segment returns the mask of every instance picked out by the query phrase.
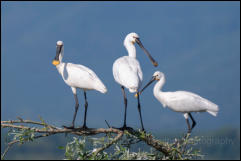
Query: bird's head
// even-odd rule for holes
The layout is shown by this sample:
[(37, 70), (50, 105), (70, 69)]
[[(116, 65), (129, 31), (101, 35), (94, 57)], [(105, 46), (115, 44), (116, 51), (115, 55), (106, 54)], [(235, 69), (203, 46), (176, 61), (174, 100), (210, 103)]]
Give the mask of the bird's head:
[(61, 40), (57, 41), (56, 45), (57, 43), (57, 46), (62, 46), (63, 45), (63, 41), (59, 41)]
[(159, 81), (163, 76), (164, 78), (164, 73), (160, 72), (161, 71), (158, 71), (154, 72), (154, 73), (150, 81), (144, 86), (142, 90), (139, 90), (141, 91), (137, 93), (136, 92), (135, 97), (137, 97), (151, 84), (156, 80)]
[(126, 37), (124, 41), (124, 46), (128, 46), (128, 45), (137, 43), (144, 52), (148, 57), (154, 66), (157, 67), (158, 65), (158, 63), (154, 60), (150, 54), (144, 47), (141, 41), (140, 40), (139, 35), (137, 33), (131, 32), (133, 33), (129, 33)]
[(163, 75), (165, 74), (159, 71), (155, 71), (157, 72), (154, 72), (153, 77), (153, 79), (158, 81), (162, 78), (161, 77), (165, 76)]
[(126, 42), (131, 42), (133, 45), (135, 43), (138, 38), (139, 40), (139, 35), (137, 33), (131, 32), (133, 33), (130, 33), (126, 36), (125, 41)]

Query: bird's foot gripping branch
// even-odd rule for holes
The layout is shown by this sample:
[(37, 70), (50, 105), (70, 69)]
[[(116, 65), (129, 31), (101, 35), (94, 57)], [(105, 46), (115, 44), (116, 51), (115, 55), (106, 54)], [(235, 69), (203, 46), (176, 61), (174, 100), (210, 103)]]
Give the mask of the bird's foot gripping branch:
[[(131, 128), (123, 130), (112, 128), (99, 128), (77, 129), (71, 129), (61, 128), (51, 125), (47, 123), (40, 117), (40, 121), (25, 120), (19, 117), (18, 120), (1, 121), (1, 128), (9, 128), (8, 136), (12, 136), (7, 144), (7, 146), (1, 155), (1, 159), (5, 159), (4, 158), (11, 147), (15, 144), (22, 144), (26, 143), (30, 141), (34, 141), (39, 138), (47, 137), (51, 135), (62, 134), (70, 134), (74, 136), (71, 142), (67, 143), (66, 147), (62, 147), (62, 149), (65, 149), (65, 159), (83, 159), (87, 160), (92, 159), (135, 159), (193, 159), (201, 157), (200, 152), (201, 151), (193, 150), (194, 143), (197, 138), (193, 138), (189, 137), (189, 135), (181, 139), (175, 139), (174, 143), (166, 142), (154, 138), (152, 134)], [(131, 146), (139, 143), (143, 144), (144, 143), (151, 148), (149, 151), (144, 151), (140, 148), (138, 152), (131, 152)], [(89, 142), (93, 146), (85, 146)]]

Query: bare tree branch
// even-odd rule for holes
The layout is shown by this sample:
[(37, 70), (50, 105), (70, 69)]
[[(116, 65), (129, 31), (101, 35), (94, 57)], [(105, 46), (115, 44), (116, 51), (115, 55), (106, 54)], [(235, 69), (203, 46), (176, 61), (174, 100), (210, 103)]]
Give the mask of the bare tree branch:
[[(112, 128), (110, 127), (106, 129), (104, 128), (95, 128), (83, 129), (79, 128), (71, 129), (61, 128), (50, 125), (42, 121), (43, 122), (38, 122), (30, 120), (24, 120), (21, 118), (17, 118), (20, 120), (1, 121), (1, 128), (11, 128), (23, 130), (31, 130), (35, 132), (36, 133), (41, 133), (41, 135), (35, 136), (32, 138), (36, 139), (42, 137), (48, 137), (46, 136), (62, 133), (68, 133), (80, 136), (87, 135), (95, 135), (103, 133), (114, 133), (118, 135), (110, 142), (106, 144), (102, 147), (97, 149), (94, 153), (94, 155), (96, 155), (100, 152), (108, 148), (122, 138), (124, 131), (123, 131), (119, 129)], [(127, 134), (134, 136), (143, 141), (150, 146), (161, 152), (166, 156), (172, 155), (171, 154), (172, 150), (162, 142), (158, 140), (154, 139), (152, 135), (143, 133), (144, 132), (137, 131), (131, 128), (129, 128), (125, 130)], [(9, 143), (9, 144), (3, 155), (4, 156), (11, 146), (16, 143), (20, 141), (19, 140), (15, 140), (15, 141)], [(39, 125), (44, 127), (32, 127), (27, 125)], [(23, 124), (28, 124), (26, 125), (15, 125), (20, 123)]]

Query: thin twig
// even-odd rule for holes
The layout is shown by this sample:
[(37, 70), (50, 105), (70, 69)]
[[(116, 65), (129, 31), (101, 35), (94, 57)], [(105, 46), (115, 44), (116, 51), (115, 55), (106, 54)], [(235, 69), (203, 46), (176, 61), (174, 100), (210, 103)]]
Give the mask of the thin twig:
[(13, 144), (8, 144), (7, 148), (4, 150), (3, 154), (1, 154), (1, 160), (4, 159), (5, 156)]
[(108, 148), (122, 138), (122, 137), (124, 133), (125, 132), (120, 132), (112, 141), (106, 144), (102, 147), (95, 150), (94, 155), (95, 156), (99, 153)]
[(18, 117), (19, 120), (15, 120), (5, 121), (1, 121), (1, 124), (7, 123), (10, 124), (19, 123), (34, 124), (38, 125), (45, 126), (55, 129), (59, 129), (59, 128), (49, 125), (45, 123), (38, 122), (30, 120), (23, 120), (22, 118)]
[[(21, 141), (19, 140), (14, 140), (10, 142), (9, 141), (7, 148), (6, 148), (1, 156), (2, 160), (3, 159), (11, 147), (15, 144)], [(40, 137), (45, 137), (55, 134), (53, 133), (51, 134), (44, 134), (33, 137), (35, 139), (42, 138)]]
[(111, 128), (108, 122), (105, 120), (106, 125), (107, 123), (108, 128)]

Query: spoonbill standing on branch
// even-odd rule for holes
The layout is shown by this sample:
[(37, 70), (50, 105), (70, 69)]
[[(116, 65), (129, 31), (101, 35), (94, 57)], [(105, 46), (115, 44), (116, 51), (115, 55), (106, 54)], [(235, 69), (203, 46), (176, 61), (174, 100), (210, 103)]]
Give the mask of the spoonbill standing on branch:
[[(142, 79), (143, 81), (143, 76), (142, 72), (141, 67), (138, 60), (136, 58), (136, 49), (134, 44), (136, 43), (143, 49), (145, 53), (149, 58), (154, 66), (156, 67), (158, 64), (152, 57), (146, 49), (145, 49), (140, 40), (138, 34), (134, 33), (129, 33), (126, 37), (124, 41), (124, 45), (127, 50), (129, 55), (121, 57), (116, 60), (113, 65), (113, 74), (115, 81), (121, 85), (121, 89), (124, 97), (125, 112), (124, 117), (124, 124), (122, 128), (119, 129), (123, 129), (127, 128), (126, 125), (126, 118), (127, 100), (124, 87), (125, 88), (129, 89), (129, 92), (134, 93), (134, 92), (138, 92), (141, 85)], [(143, 121), (142, 123), (141, 107), (140, 103), (139, 96), (137, 97), (138, 103), (138, 109), (140, 117), (141, 122), (142, 130), (144, 130)]]
[(70, 86), (74, 95), (75, 101), (75, 110), (72, 123), (72, 126), (65, 126), (63, 127), (73, 129), (74, 127), (75, 120), (79, 105), (77, 95), (77, 88), (84, 90), (85, 106), (84, 122), (82, 127), (83, 129), (87, 129), (86, 122), (87, 111), (88, 105), (86, 93), (87, 90), (96, 90), (102, 93), (106, 93), (107, 92), (107, 88), (105, 86), (94, 72), (90, 69), (82, 65), (78, 64), (66, 63), (62, 62), (63, 55), (64, 53), (64, 46), (62, 41), (57, 41), (57, 46), (56, 55), (53, 61), (52, 62), (53, 65), (55, 65), (58, 71), (62, 77), (65, 83)]
[[(157, 79), (157, 82), (154, 87), (153, 90), (154, 95), (158, 101), (162, 103), (163, 107), (168, 107), (172, 110), (176, 112), (180, 112), (184, 113), (184, 116), (186, 120), (188, 128), (188, 133), (191, 133), (192, 129), (195, 127), (196, 123), (194, 119), (191, 114), (191, 112), (207, 112), (214, 116), (216, 116), (218, 112), (219, 109), (217, 105), (206, 99), (196, 94), (186, 91), (166, 92), (161, 91), (162, 88), (165, 82), (165, 74), (159, 71), (156, 71), (153, 75), (151, 80), (150, 81), (140, 92), (135, 95), (136, 97), (140, 95), (144, 90), (147, 87), (153, 82)], [(192, 121), (192, 126), (190, 126), (188, 119), (190, 117)]]

